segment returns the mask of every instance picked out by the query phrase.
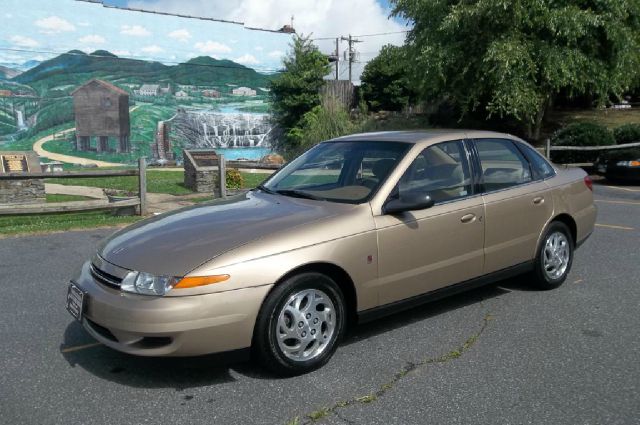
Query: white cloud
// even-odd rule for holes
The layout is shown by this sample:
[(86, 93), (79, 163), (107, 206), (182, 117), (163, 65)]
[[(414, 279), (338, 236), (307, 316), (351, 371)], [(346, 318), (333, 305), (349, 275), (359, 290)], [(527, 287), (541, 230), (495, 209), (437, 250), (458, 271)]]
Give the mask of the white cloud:
[(256, 65), (260, 63), (253, 55), (249, 54), (246, 54), (234, 59), (233, 58), (234, 62), (246, 65)]
[(41, 29), (40, 32), (47, 34), (55, 34), (63, 32), (68, 32), (75, 31), (75, 26), (66, 20), (56, 16), (52, 16), (35, 21), (35, 25)]
[[(408, 29), (401, 23), (388, 17), (388, 11), (380, 5), (378, 0), (250, 0), (157, 0), (153, 2), (146, 0), (129, 0), (129, 6), (139, 8), (244, 22), (246, 26), (277, 29), (290, 22), (290, 16), (294, 15), (294, 26), (299, 34), (311, 34), (315, 37), (336, 37), (350, 34), (375, 34), (402, 31)], [(361, 61), (371, 60), (384, 44), (402, 45), (406, 34), (400, 33), (372, 37), (361, 37), (362, 43), (356, 44), (356, 49), (361, 52)], [(329, 53), (335, 51), (335, 40), (316, 41), (322, 52)], [(354, 65), (354, 74), (357, 80), (364, 66), (362, 62)], [(346, 42), (340, 42), (340, 55), (348, 48)], [(345, 71), (340, 77), (345, 79), (347, 66), (341, 66)], [(232, 44), (230, 40), (225, 41)]]
[(88, 36), (80, 37), (78, 41), (83, 44), (103, 44), (107, 41), (106, 40), (105, 38), (99, 35), (86, 35)]
[(151, 46), (146, 46), (142, 48), (141, 49), (142, 52), (147, 53), (153, 54), (155, 53), (159, 53), (164, 51), (164, 49), (159, 46), (155, 45), (149, 45)]
[(31, 38), (18, 35), (13, 36), (8, 39), (16, 46), (23, 47), (36, 47), (40, 45), (40, 43), (35, 40)]
[(131, 52), (128, 50), (113, 50), (112, 53), (120, 57), (129, 57), (131, 56)]
[(144, 27), (139, 25), (123, 25), (122, 24), (120, 34), (138, 37), (143, 37), (150, 36), (151, 32)]
[(202, 53), (227, 53), (233, 50), (226, 45), (215, 41), (209, 40), (205, 42), (198, 42), (193, 46)]
[(192, 37), (189, 31), (185, 29), (180, 29), (172, 31), (168, 35), (169, 37), (185, 43), (189, 41)]
[(253, 48), (255, 49), (254, 50), (258, 51), (262, 51), (265, 49), (261, 46), (257, 46)]
[(268, 55), (270, 58), (278, 59), (285, 55), (285, 52), (279, 50), (276, 50), (269, 52)]
[(81, 22), (78, 22), (77, 25), (81, 27), (89, 27), (90, 25), (90, 23), (85, 21)]

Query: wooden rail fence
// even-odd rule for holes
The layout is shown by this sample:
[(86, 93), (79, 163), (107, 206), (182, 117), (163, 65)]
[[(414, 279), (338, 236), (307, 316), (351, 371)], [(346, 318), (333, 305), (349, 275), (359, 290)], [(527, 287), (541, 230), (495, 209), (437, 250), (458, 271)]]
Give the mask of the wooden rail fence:
[[(636, 147), (640, 147), (640, 142), (629, 143), (620, 145), (594, 146), (555, 146), (551, 145), (550, 139), (546, 139), (545, 154), (546, 158), (550, 159), (551, 151), (599, 151), (616, 150)], [(579, 165), (584, 166), (593, 165), (590, 163), (586, 163), (584, 164), (568, 164), (571, 165)]]
[(0, 180), (54, 179), (59, 178), (86, 178), (105, 177), (138, 176), (139, 192), (136, 198), (122, 200), (111, 202), (100, 200), (68, 202), (63, 205), (49, 204), (0, 205), (0, 215), (12, 215), (39, 214), (114, 209), (129, 207), (137, 207), (139, 215), (145, 215), (147, 211), (146, 194), (146, 158), (139, 158), (138, 169), (129, 170), (97, 171), (70, 171), (30, 173), (12, 173), (0, 175)]

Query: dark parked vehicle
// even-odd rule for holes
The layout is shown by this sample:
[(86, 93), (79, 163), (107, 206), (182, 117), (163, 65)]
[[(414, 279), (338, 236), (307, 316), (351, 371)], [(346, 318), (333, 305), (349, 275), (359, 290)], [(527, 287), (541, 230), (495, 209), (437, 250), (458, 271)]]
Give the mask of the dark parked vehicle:
[(640, 182), (640, 149), (628, 149), (608, 153), (599, 158), (595, 165), (598, 173), (605, 176), (609, 180), (613, 182), (619, 181), (622, 182)]

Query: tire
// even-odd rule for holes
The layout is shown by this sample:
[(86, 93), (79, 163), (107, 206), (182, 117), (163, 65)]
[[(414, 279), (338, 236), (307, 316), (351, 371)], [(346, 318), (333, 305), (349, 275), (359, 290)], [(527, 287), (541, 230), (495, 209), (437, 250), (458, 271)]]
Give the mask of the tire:
[(547, 290), (559, 287), (566, 279), (572, 265), (574, 250), (574, 242), (570, 230), (567, 225), (558, 221), (554, 221), (548, 227), (541, 241), (534, 264), (534, 269), (532, 276), (534, 284), (540, 289)]
[(252, 346), (254, 353), (263, 365), (279, 375), (291, 376), (306, 373), (320, 367), (329, 361), (336, 349), (345, 329), (345, 308), (344, 297), (338, 285), (329, 277), (320, 273), (310, 272), (294, 275), (276, 286), (265, 300), (257, 317)]

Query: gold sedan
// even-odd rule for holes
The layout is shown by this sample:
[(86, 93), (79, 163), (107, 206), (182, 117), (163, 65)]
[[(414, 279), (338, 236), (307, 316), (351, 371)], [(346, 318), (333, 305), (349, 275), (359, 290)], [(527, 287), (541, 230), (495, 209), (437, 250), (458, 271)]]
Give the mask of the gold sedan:
[(347, 326), (506, 277), (524, 273), (540, 289), (556, 288), (567, 278), (575, 250), (593, 231), (596, 215), (590, 178), (581, 170), (554, 166), (526, 143), (512, 136), (489, 131), (388, 132), (353, 135), (320, 143), (281, 169), (256, 189), (239, 196), (154, 217), (119, 232), (105, 242), (69, 287), (66, 307), (95, 339), (117, 350), (142, 356), (189, 356), (249, 348), (265, 365), (280, 374), (299, 374), (318, 368), (331, 358)]

